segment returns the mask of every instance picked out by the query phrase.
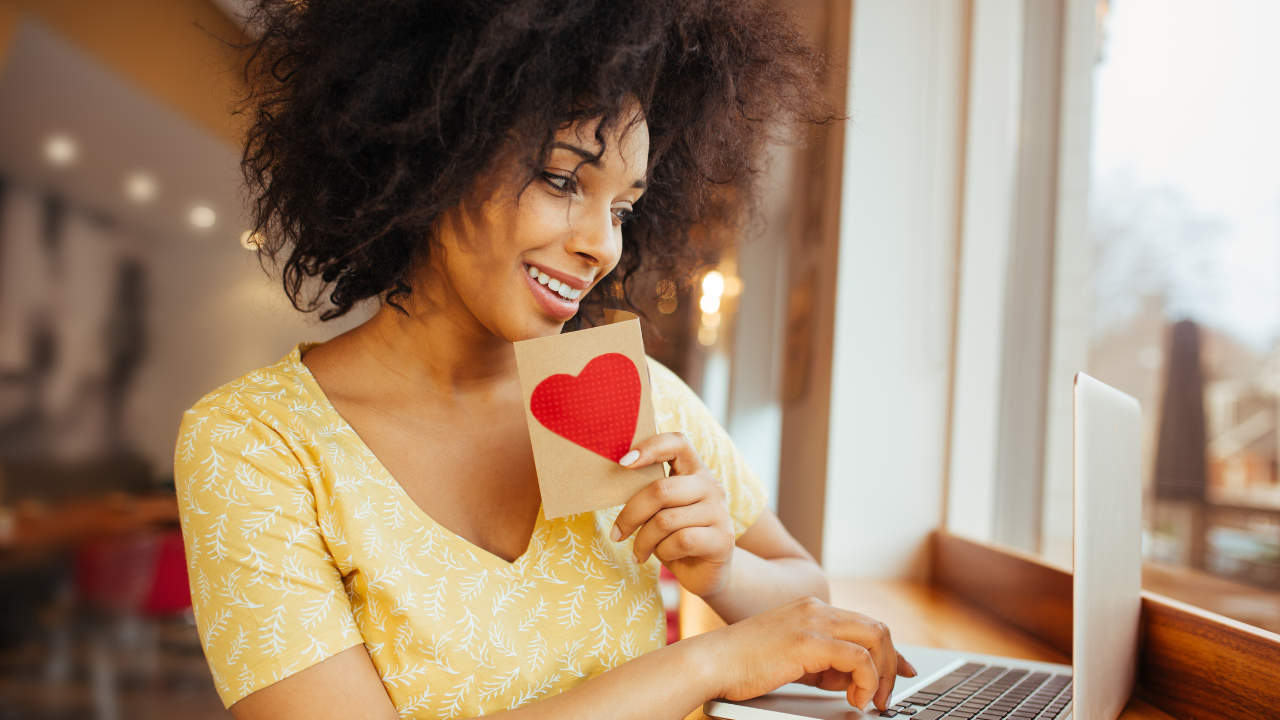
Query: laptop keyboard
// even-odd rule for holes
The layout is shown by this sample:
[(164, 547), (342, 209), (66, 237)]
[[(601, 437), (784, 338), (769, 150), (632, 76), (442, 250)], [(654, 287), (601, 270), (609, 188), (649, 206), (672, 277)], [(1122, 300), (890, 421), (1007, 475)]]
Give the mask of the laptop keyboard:
[(1038, 672), (977, 663), (970, 663), (937, 680), (900, 703), (879, 713), (881, 717), (901, 716), (914, 720), (1050, 720), (1060, 716), (1070, 701), (1072, 694), (1071, 675)]

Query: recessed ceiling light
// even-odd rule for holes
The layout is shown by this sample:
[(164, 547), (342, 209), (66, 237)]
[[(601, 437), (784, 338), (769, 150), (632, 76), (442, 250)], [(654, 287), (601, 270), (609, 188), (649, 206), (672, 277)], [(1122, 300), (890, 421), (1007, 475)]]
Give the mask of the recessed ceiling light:
[(156, 197), (158, 189), (156, 181), (153, 177), (145, 173), (138, 172), (127, 176), (125, 183), (125, 191), (130, 200), (140, 203), (148, 203)]
[(78, 155), (78, 147), (74, 139), (66, 135), (58, 134), (48, 138), (44, 147), (45, 158), (54, 166), (67, 166), (74, 163)]
[(190, 212), (189, 217), (191, 224), (199, 228), (208, 228), (213, 226), (216, 221), (216, 215), (212, 209), (203, 206), (193, 207)]

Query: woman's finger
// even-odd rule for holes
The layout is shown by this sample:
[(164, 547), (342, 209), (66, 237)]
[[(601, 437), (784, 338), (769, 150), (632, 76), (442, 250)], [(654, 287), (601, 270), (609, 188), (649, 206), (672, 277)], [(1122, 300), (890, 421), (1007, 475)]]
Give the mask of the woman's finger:
[(851, 675), (832, 669), (828, 669), (819, 674), (815, 687), (825, 690), (846, 692), (852, 683)]
[(706, 498), (711, 490), (710, 483), (720, 484), (711, 479), (699, 475), (689, 476), (673, 475), (652, 482), (630, 499), (619, 514), (610, 538), (616, 542), (628, 537), (637, 529), (664, 508), (692, 505)]
[[(712, 527), (686, 527), (670, 535), (658, 544), (654, 552), (663, 563), (670, 563), (685, 558), (727, 556), (726, 548), (731, 551), (732, 545), (723, 543), (723, 534), (719, 529)], [(637, 553), (637, 561), (642, 562), (647, 559), (647, 555), (642, 557)]]
[(825, 662), (828, 668), (850, 676), (850, 684), (846, 691), (848, 701), (856, 708), (864, 708), (876, 694), (880, 684), (879, 673), (867, 648), (857, 644), (830, 638), (823, 642), (826, 657)]
[(886, 626), (885, 640), (881, 648), (884, 664), (878, 665), (880, 682), (878, 690), (874, 698), (877, 706), (882, 710), (889, 707), (898, 672), (897, 663), (898, 654), (894, 648)]
[[(705, 503), (696, 504), (660, 509), (642, 525), (636, 535), (633, 551), (638, 562), (644, 562), (656, 548), (675, 533), (687, 528), (713, 526), (717, 520), (716, 511)], [(668, 558), (659, 553), (659, 559), (665, 562), (676, 558)]]
[(695, 473), (704, 467), (693, 445), (682, 432), (658, 434), (639, 443), (628, 453), (619, 460), (620, 464), (632, 469), (644, 467), (659, 462), (670, 462), (673, 475), (686, 475)]
[(918, 672), (910, 662), (899, 652), (897, 655), (897, 659), (898, 675), (904, 677), (913, 678), (918, 676)]
[(831, 625), (833, 637), (857, 644), (868, 649), (877, 669), (879, 679), (878, 689), (873, 698), (878, 708), (887, 707), (897, 677), (897, 660), (899, 656), (894, 647), (888, 627), (882, 623), (856, 613), (838, 610)]

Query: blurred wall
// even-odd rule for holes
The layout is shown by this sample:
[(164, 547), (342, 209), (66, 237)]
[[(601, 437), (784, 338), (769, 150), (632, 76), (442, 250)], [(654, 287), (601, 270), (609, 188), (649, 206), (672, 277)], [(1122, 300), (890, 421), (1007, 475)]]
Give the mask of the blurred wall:
[[(299, 340), (323, 340), (361, 320), (365, 314), (322, 327), (295, 312), (240, 239), (248, 225), (238, 175), (239, 156), (227, 108), (228, 91), (230, 55), (203, 28), (235, 29), (208, 3), (53, 3), (3, 6), (5, 63), (0, 68), (0, 175), (4, 222), (0, 229), (0, 331), (5, 347), (0, 359), (1, 462), (85, 463), (107, 456), (142, 456), (157, 479), (171, 474), (173, 444), (182, 411), (215, 387), (280, 358)], [(132, 332), (141, 337), (119, 411), (111, 411), (112, 364), (122, 338)], [(123, 291), (140, 307), (140, 328), (125, 332), (113, 307)], [(73, 162), (49, 162), (47, 144), (53, 135), (68, 137), (78, 148)], [(143, 202), (126, 194), (127, 179), (141, 172), (155, 181), (155, 196)], [(189, 215), (195, 207), (209, 208), (216, 218), (210, 227), (194, 226)], [(125, 276), (133, 289), (120, 290)]]

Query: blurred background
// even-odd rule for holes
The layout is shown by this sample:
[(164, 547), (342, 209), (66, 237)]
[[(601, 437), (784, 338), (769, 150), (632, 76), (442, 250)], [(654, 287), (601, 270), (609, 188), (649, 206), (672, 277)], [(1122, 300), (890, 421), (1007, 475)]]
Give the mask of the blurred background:
[[(733, 435), (787, 525), (835, 577), (926, 578), (930, 534), (939, 528), (1071, 563), (1071, 377), (1081, 369), (1139, 398), (1144, 410), (1145, 582), (1148, 589), (1280, 633), (1280, 134), (1279, 5), (1267, 0), (781, 0), (836, 62), (828, 90), (853, 118), (771, 153), (762, 221), (719, 263), (680, 277), (644, 277), (637, 284), (648, 350), (689, 382)], [(228, 717), (214, 693), (192, 616), (172, 485), (172, 447), (181, 413), (209, 390), (283, 356), (297, 341), (326, 339), (364, 320), (371, 308), (325, 326), (297, 314), (259, 264), (239, 188), (236, 45), (247, 39), (236, 0), (0, 0), (0, 719)], [(672, 640), (696, 608), (667, 584)]]

